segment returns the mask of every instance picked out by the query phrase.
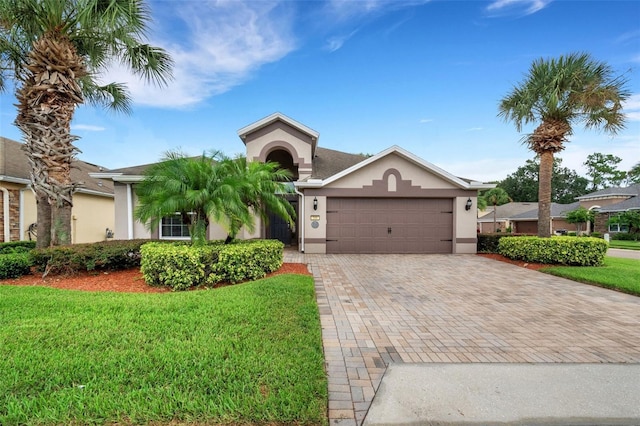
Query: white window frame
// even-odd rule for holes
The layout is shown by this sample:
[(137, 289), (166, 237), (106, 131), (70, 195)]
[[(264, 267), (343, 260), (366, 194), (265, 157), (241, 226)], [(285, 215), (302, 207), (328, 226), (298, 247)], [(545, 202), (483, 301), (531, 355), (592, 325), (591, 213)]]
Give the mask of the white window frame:
[[(161, 220), (159, 227), (159, 238), (166, 240), (190, 240), (190, 236), (188, 232), (187, 224), (183, 223), (181, 215), (178, 211), (172, 215), (168, 216), (164, 216)], [(165, 235), (163, 234), (163, 230), (165, 226), (171, 227), (180, 226), (187, 234), (186, 236), (182, 235), (181, 236)], [(177, 220), (181, 223), (173, 223), (165, 225), (165, 219)]]

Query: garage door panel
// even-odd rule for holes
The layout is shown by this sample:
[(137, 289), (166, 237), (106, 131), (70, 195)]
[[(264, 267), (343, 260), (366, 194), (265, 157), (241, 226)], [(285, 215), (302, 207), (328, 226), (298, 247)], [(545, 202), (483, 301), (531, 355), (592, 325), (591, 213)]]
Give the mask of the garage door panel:
[(452, 216), (453, 199), (353, 199), (329, 198), (327, 206), (327, 252), (332, 253), (452, 253)]

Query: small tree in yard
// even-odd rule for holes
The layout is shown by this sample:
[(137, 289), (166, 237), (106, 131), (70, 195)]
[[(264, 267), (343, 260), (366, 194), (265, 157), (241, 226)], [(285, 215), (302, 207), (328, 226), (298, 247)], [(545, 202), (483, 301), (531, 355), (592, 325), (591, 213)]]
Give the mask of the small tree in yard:
[(581, 223), (593, 222), (594, 218), (594, 212), (585, 208), (581, 206), (574, 210), (567, 213), (565, 220), (569, 223), (576, 224), (576, 231), (579, 233), (581, 230)]
[(482, 195), (485, 205), (493, 205), (493, 231), (496, 232), (497, 230), (496, 207), (499, 205), (505, 204), (512, 201), (511, 199), (504, 189), (497, 187), (491, 189)]

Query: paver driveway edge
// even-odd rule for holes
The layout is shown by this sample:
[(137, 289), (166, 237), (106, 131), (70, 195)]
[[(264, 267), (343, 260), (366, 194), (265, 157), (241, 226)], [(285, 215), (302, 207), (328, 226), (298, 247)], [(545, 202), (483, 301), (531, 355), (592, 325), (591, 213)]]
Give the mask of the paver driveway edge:
[(331, 425), (361, 425), (387, 366), (393, 363), (639, 363), (640, 357), (640, 298), (597, 287), (582, 284), (473, 255), (308, 255), (299, 255), (298, 261), (308, 264), (314, 278), (321, 321), (329, 387), (329, 417)]

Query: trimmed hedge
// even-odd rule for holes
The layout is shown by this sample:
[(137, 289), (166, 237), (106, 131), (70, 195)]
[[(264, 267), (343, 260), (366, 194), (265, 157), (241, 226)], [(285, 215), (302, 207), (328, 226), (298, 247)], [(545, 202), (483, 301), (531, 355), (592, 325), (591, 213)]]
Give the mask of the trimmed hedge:
[(52, 274), (75, 274), (82, 271), (103, 270), (119, 270), (132, 268), (140, 266), (140, 247), (150, 240), (116, 240), (102, 242), (51, 247), (42, 249), (35, 249), (31, 251), (32, 262), (39, 272), (47, 271)]
[(484, 234), (477, 234), (477, 253), (499, 253), (498, 248), (499, 242), (502, 238), (509, 237), (513, 237), (532, 236), (529, 234), (520, 234), (498, 233), (488, 233)]
[(11, 242), (6, 242), (0, 243), (0, 255), (12, 253), (24, 253), (28, 252), (36, 247), (36, 241), (13, 241)]
[(632, 241), (636, 241), (640, 240), (640, 233), (639, 233), (618, 232), (620, 233), (611, 233), (611, 239), (613, 240)]
[(6, 254), (0, 255), (0, 279), (11, 278), (16, 278), (30, 273), (31, 261), (28, 253), (10, 253)]
[(198, 286), (211, 286), (221, 282), (235, 283), (246, 280), (255, 280), (263, 277), (268, 273), (279, 269), (283, 261), (283, 244), (276, 240), (254, 240), (250, 241), (240, 241), (225, 245), (218, 242), (202, 246), (178, 245), (158, 243), (154, 242), (143, 245), (141, 249), (141, 271), (146, 282), (153, 286), (167, 286), (174, 290), (182, 290)]
[(499, 253), (511, 259), (534, 263), (557, 264), (580, 266), (602, 266), (608, 247), (608, 243), (602, 239), (589, 237), (553, 237), (549, 238), (529, 237), (507, 237), (499, 240)]

